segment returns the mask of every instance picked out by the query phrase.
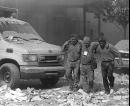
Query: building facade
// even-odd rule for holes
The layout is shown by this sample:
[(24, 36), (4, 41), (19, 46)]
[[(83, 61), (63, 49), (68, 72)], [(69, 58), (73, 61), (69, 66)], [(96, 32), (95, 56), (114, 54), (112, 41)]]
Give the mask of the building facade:
[[(98, 22), (93, 13), (88, 13), (84, 11), (84, 4), (86, 3), (90, 3), (95, 0), (0, 0), (0, 6), (4, 6), (8, 7), (17, 8), (18, 10), (18, 19), (20, 19), (29, 22), (37, 31), (47, 42), (60, 45), (64, 43), (64, 41), (68, 39), (70, 34), (79, 34), (82, 38), (86, 33), (86, 35), (91, 37), (92, 39), (96, 39), (98, 36)], [(101, 30), (105, 33), (108, 39), (114, 44), (120, 40), (121, 39), (122, 39), (123, 32), (115, 26), (113, 25), (115, 24), (106, 23), (102, 22)], [(128, 39), (129, 37), (129, 29), (128, 31)]]

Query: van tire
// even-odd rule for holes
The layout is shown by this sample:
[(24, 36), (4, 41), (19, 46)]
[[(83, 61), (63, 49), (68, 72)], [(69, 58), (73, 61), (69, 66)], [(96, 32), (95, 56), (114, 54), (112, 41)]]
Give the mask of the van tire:
[(16, 64), (8, 63), (3, 64), (0, 68), (0, 84), (1, 86), (6, 85), (11, 88), (12, 88), (12, 89), (17, 87), (20, 79), (20, 75), (18, 66), (14, 65)]
[(43, 87), (51, 87), (55, 85), (56, 85), (59, 80), (59, 78), (57, 77), (53, 77), (55, 78), (46, 78), (40, 79), (41, 82)]

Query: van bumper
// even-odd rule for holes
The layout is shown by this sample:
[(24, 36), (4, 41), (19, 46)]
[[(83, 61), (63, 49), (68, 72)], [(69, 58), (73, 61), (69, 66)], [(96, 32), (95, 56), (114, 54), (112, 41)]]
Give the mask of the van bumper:
[(44, 78), (48, 77), (46, 78), (51, 77), (63, 77), (65, 73), (65, 71), (64, 67), (60, 66), (52, 67), (42, 67), (28, 66), (20, 66), (20, 69), (21, 79), (35, 79)]

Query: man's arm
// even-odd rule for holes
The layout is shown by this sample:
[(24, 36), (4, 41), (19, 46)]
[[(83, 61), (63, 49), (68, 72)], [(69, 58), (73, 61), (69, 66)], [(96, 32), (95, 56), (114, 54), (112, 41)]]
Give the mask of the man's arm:
[(92, 53), (97, 54), (97, 48), (99, 44), (98, 42), (92, 42), (91, 45), (91, 51)]
[(100, 52), (98, 50), (99, 43), (97, 42), (92, 42), (91, 45), (91, 52), (96, 60), (97, 61), (101, 60), (100, 59)]
[(94, 58), (98, 61), (100, 58), (100, 52), (98, 50), (99, 42), (92, 42), (91, 45), (91, 52), (94, 56)]
[(69, 44), (70, 41), (66, 41), (63, 45), (62, 48), (62, 52), (66, 52), (68, 50)]

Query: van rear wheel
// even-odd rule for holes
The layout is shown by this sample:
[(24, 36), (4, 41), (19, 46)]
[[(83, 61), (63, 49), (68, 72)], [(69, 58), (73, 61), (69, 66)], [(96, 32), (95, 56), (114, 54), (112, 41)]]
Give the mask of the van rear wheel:
[(20, 79), (20, 77), (19, 68), (15, 65), (11, 63), (7, 63), (3, 64), (0, 68), (0, 84), (1, 86), (6, 85), (11, 88), (15, 88), (17, 86)]
[(53, 77), (55, 78), (44, 78), (40, 79), (41, 83), (42, 83), (43, 87), (51, 87), (55, 85), (56, 85), (59, 80), (59, 78), (57, 77)]

